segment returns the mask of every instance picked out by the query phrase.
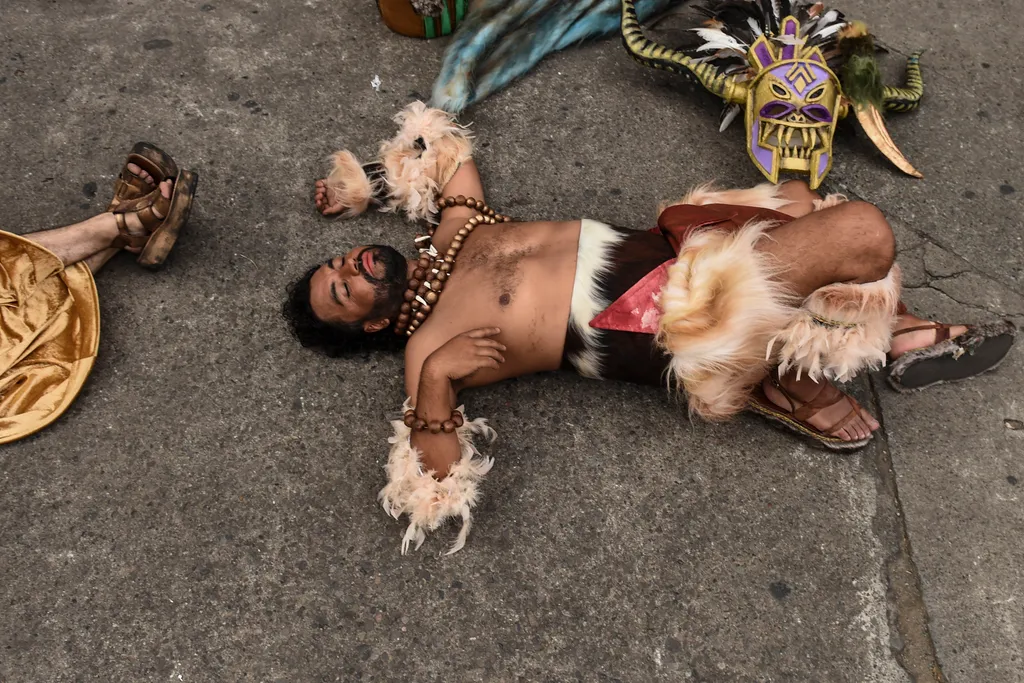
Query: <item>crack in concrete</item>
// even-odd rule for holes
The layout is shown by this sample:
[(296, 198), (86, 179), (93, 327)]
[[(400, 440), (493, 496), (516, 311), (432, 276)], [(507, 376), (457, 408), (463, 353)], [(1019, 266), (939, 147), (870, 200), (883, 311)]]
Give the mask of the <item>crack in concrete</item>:
[(1005, 313), (1000, 313), (984, 306), (978, 304), (962, 301), (952, 296), (943, 290), (936, 287), (931, 283), (955, 277), (955, 275), (948, 278), (935, 278), (930, 282), (924, 285), (914, 286), (904, 286), (903, 289), (908, 290), (914, 290), (929, 289), (949, 299), (955, 303), (962, 306), (984, 312), (988, 314), (1002, 318), (1007, 317), (1024, 317), (1024, 312), (1008, 311)]
[(889, 438), (875, 379), (869, 375), (868, 380), (874, 412), (881, 426), (878, 432), (878, 443), (875, 447), (873, 463), (878, 474), (879, 500), (875, 517), (875, 530), (880, 536), (896, 541), (897, 549), (885, 560), (884, 567), (891, 629), (900, 642), (889, 643), (895, 659), (915, 683), (947, 683), (936, 652), (929, 625), (929, 617), (924, 599), (921, 578), (916, 566), (892, 462)]
[[(897, 218), (907, 230), (911, 232), (923, 242), (927, 242), (958, 258), (968, 265), (968, 269), (957, 274), (972, 272), (987, 278), (1003, 287), (1008, 291), (1024, 298), (1024, 290), (1019, 290), (1015, 285), (1005, 282), (1001, 277), (979, 267), (969, 259), (934, 238), (929, 234), (913, 226), (911, 222), (902, 217), (897, 209), (889, 209), (889, 213)], [(846, 182), (832, 178), (829, 184), (835, 186), (839, 192), (847, 196), (852, 200), (867, 201), (861, 194), (851, 189)], [(919, 248), (920, 244), (915, 244), (911, 249)], [(931, 274), (925, 265), (925, 273)]]
[(969, 267), (962, 270), (959, 270), (949, 275), (937, 275), (930, 270), (924, 256), (922, 256), (922, 266), (926, 274), (931, 278), (931, 282), (940, 281), (953, 278), (966, 273), (973, 272)]

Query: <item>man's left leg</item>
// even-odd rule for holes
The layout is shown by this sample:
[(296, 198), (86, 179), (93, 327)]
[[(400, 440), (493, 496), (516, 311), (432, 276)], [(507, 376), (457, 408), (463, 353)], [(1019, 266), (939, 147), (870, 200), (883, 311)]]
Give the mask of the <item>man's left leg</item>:
[[(887, 355), (889, 383), (899, 391), (923, 388), (932, 384), (958, 380), (981, 374), (998, 366), (1014, 343), (1016, 327), (1010, 321), (996, 321), (980, 325), (944, 324), (915, 316), (900, 302), (898, 306), (890, 349)], [(799, 219), (810, 212), (846, 203), (846, 197), (834, 195), (824, 198), (814, 192), (802, 181), (790, 181), (782, 185), (780, 194), (792, 203), (780, 210)], [(795, 381), (794, 373), (790, 372), (784, 381)], [(873, 430), (877, 428), (877, 422), (869, 418)]]

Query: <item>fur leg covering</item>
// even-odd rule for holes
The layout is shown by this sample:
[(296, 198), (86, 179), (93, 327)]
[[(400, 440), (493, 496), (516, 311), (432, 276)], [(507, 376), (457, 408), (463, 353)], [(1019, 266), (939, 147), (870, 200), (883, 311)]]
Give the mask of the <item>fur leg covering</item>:
[[(480, 454), (474, 445), (474, 437), (481, 437), (493, 442), (496, 435), (483, 417), (472, 421), (466, 420), (457, 432), (461, 449), (461, 459), (450, 467), (448, 476), (441, 480), (435, 479), (431, 471), (423, 471), (420, 459), (420, 452), (411, 445), (411, 431), (402, 420), (393, 421), (394, 435), (388, 439), (392, 446), (386, 467), (389, 483), (378, 493), (378, 499), (387, 513), (397, 520), (402, 514), (409, 515), (410, 523), (403, 537), (401, 551), (403, 555), (407, 553), (412, 542), (417, 550), (425, 540), (427, 532), (433, 531), (449, 518), (461, 518), (462, 526), (456, 541), (446, 554), (453, 554), (464, 547), (471, 525), (471, 511), (479, 499), (479, 484), (493, 466), (493, 459)], [(403, 412), (412, 406), (408, 399), (403, 406)], [(464, 415), (464, 409), (461, 405), (457, 410)]]
[(771, 339), (792, 320), (796, 301), (776, 278), (778, 267), (770, 256), (755, 248), (773, 222), (752, 221), (736, 232), (705, 230), (690, 237), (680, 251), (678, 259), (669, 269), (668, 279), (661, 296), (662, 317), (659, 324), (658, 343), (672, 356), (669, 379), (686, 391), (690, 411), (708, 420), (725, 419), (744, 409), (751, 389), (763, 378), (770, 364), (763, 351)]
[(429, 108), (423, 103), (418, 101), (410, 104), (394, 117), (400, 129), (395, 137), (381, 144), (379, 153), (385, 172), (385, 179), (390, 195), (382, 211), (404, 211), (410, 220), (424, 219), (437, 222), (436, 198), (463, 162), (472, 156), (471, 136), (466, 128), (456, 123), (453, 115), (438, 109)]
[(849, 380), (863, 369), (876, 369), (884, 364), (889, 350), (900, 297), (900, 269), (895, 264), (885, 279), (863, 284), (835, 284), (820, 288), (810, 295), (787, 328), (768, 344), (768, 358), (778, 349), (779, 371), (783, 374), (793, 367), (817, 381), (822, 377), (841, 382)]

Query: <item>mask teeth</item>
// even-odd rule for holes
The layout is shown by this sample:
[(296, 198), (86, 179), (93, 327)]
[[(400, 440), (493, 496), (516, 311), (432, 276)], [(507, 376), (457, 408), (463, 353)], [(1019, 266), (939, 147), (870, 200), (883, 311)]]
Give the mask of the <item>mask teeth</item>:
[(782, 142), (784, 145), (788, 147), (792, 139), (795, 129), (791, 127), (786, 127), (784, 131), (784, 136)]
[(812, 149), (817, 146), (817, 132), (815, 128), (811, 128), (809, 131), (810, 143), (808, 146)]
[(805, 149), (809, 147), (809, 128), (802, 128), (801, 131), (802, 142)]

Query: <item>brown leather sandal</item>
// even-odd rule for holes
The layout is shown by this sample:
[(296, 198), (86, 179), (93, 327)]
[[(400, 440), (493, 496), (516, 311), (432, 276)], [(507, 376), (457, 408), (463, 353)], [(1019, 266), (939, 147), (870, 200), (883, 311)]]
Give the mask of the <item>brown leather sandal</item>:
[[(790, 407), (788, 411), (775, 404), (766, 394), (760, 384), (753, 390), (747, 406), (753, 411), (772, 422), (804, 437), (817, 445), (833, 450), (853, 451), (862, 448), (870, 442), (874, 435), (861, 440), (847, 441), (833, 435), (858, 416), (861, 407), (856, 400), (841, 391), (835, 398), (821, 398), (826, 386), (810, 401), (804, 402), (792, 396), (772, 373), (769, 378), (775, 388), (784, 396)], [(850, 410), (846, 415), (824, 430), (820, 430), (807, 422), (821, 411), (845, 400), (849, 403)]]
[[(120, 233), (111, 246), (118, 248), (128, 247), (141, 250), (137, 262), (148, 268), (160, 268), (173, 247), (182, 228), (187, 222), (198, 181), (198, 174), (188, 170), (183, 170), (178, 173), (170, 198), (163, 197), (158, 186), (143, 196), (121, 200), (112, 210)], [(132, 212), (138, 217), (145, 234), (130, 234), (125, 216)]]
[(956, 337), (951, 337), (951, 325), (940, 323), (931, 323), (900, 330), (894, 333), (893, 337), (925, 330), (935, 330), (935, 338), (932, 345), (904, 353), (898, 359), (892, 360), (890, 355), (889, 385), (897, 391), (904, 392), (920, 390), (936, 384), (957, 381), (976, 376), (995, 369), (1004, 359), (1013, 345), (1016, 334), (1016, 327), (1011, 321), (999, 321), (980, 325), (964, 325), (968, 330)]
[[(126, 160), (118, 177), (115, 181), (113, 197), (106, 211), (112, 211), (122, 202), (145, 196), (167, 178), (175, 179), (179, 173), (175, 161), (161, 149), (147, 142), (139, 142), (134, 145)], [(153, 179), (152, 184), (128, 169), (128, 164), (135, 164), (148, 173)]]
[(181, 230), (187, 223), (198, 183), (198, 173), (190, 170), (181, 170), (173, 187), (169, 211), (164, 220), (151, 235), (137, 260), (139, 264), (147, 268), (156, 269), (162, 266), (177, 240)]

